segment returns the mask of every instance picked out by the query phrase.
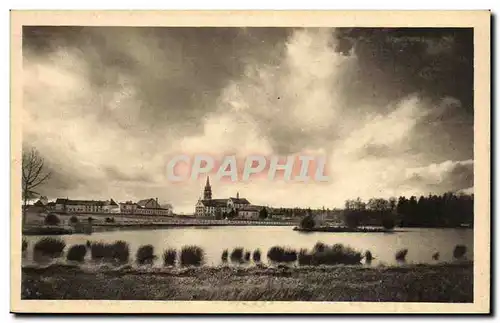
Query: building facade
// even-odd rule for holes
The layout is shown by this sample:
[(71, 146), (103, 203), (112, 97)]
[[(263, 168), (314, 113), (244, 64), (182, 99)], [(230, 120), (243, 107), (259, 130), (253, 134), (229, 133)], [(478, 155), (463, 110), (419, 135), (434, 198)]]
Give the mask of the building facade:
[(171, 207), (161, 206), (158, 202), (158, 198), (150, 198), (148, 199), (144, 199), (137, 202), (136, 214), (146, 215), (167, 216), (171, 216), (172, 214), (172, 209)]
[(55, 211), (65, 213), (103, 213), (103, 210), (105, 203), (104, 201), (84, 200), (71, 200), (67, 198), (66, 199), (62, 198), (58, 198), (55, 203)]
[(237, 217), (249, 219), (254, 218), (258, 218), (259, 214), (260, 208), (251, 204), (246, 198), (240, 198), (239, 193), (236, 194), (236, 197), (231, 197), (224, 199), (212, 199), (212, 187), (208, 176), (203, 192), (203, 197), (198, 200), (195, 206), (195, 215), (199, 217), (210, 216), (216, 216), (218, 215), (224, 217), (229, 213), (234, 211)]
[(103, 208), (104, 213), (112, 213), (117, 214), (115, 213), (120, 213), (120, 207), (113, 199), (109, 199), (111, 200), (106, 201)]

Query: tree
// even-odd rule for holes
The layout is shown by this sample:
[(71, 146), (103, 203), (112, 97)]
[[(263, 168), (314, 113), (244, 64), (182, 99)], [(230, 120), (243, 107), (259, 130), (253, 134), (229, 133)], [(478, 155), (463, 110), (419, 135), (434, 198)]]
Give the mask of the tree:
[(303, 217), (300, 223), (300, 227), (304, 229), (310, 229), (314, 228), (315, 224), (315, 223), (314, 219), (312, 215), (308, 215), (304, 217)]
[(57, 217), (58, 216), (52, 213), (50, 213), (45, 217), (44, 222), (47, 225), (59, 225), (60, 223), (60, 219)]
[(235, 210), (233, 209), (231, 209), (229, 213), (228, 211), (226, 218), (227, 216), (227, 219), (232, 219), (236, 217), (236, 215), (237, 215)]
[(24, 227), (26, 220), (26, 210), (28, 199), (32, 198), (39, 195), (34, 189), (43, 184), (50, 176), (50, 172), (46, 172), (44, 164), (44, 160), (35, 148), (33, 148), (28, 151), (23, 152), (22, 159), (22, 192), (23, 204), (22, 223)]
[(344, 214), (344, 223), (347, 227), (352, 229), (357, 228), (360, 224), (361, 220), (359, 211), (346, 211)]
[(215, 219), (219, 220), (223, 218), (223, 214), (221, 210), (219, 209), (217, 209), (215, 213)]
[(382, 226), (386, 229), (390, 230), (394, 229), (395, 225), (396, 225), (395, 220), (393, 217), (389, 216), (385, 216), (382, 220)]
[(265, 207), (263, 208), (259, 211), (259, 218), (262, 219), (266, 219), (268, 216), (268, 212), (266, 208)]

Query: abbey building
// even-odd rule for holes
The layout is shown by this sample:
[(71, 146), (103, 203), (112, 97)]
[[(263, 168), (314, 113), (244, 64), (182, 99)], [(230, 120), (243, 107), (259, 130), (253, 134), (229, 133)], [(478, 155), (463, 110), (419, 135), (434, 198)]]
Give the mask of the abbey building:
[(209, 177), (207, 179), (203, 192), (203, 198), (200, 198), (197, 203), (195, 209), (195, 216), (220, 216), (224, 218), (229, 214), (242, 218), (258, 218), (260, 209), (260, 207), (253, 205), (245, 198), (240, 198), (239, 193), (236, 194), (236, 197), (231, 197), (223, 199), (212, 199), (212, 189)]

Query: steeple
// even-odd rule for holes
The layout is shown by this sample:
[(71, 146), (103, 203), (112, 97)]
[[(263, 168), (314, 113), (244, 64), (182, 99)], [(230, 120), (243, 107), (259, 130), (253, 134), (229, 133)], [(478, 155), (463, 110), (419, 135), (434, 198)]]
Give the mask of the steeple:
[(203, 199), (206, 200), (211, 200), (212, 198), (212, 192), (209, 179), (209, 176), (207, 176), (206, 184), (204, 190)]
[(239, 192), (237, 192), (237, 194), (236, 198), (239, 199)]

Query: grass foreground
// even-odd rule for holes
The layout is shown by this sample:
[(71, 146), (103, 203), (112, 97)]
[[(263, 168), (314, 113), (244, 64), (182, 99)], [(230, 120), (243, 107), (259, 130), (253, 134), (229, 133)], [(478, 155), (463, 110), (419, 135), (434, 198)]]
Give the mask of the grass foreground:
[(283, 266), (273, 267), (258, 266), (254, 267), (201, 267), (179, 268), (174, 267), (156, 268), (134, 268), (129, 265), (118, 267), (90, 267), (56, 264), (45, 267), (23, 267), (22, 272), (22, 299), (125, 300), (221, 300), (244, 301), (341, 301), (390, 302), (473, 302), (473, 264), (469, 262), (463, 263), (428, 265), (414, 265), (387, 267), (344, 266), (290, 267)]

